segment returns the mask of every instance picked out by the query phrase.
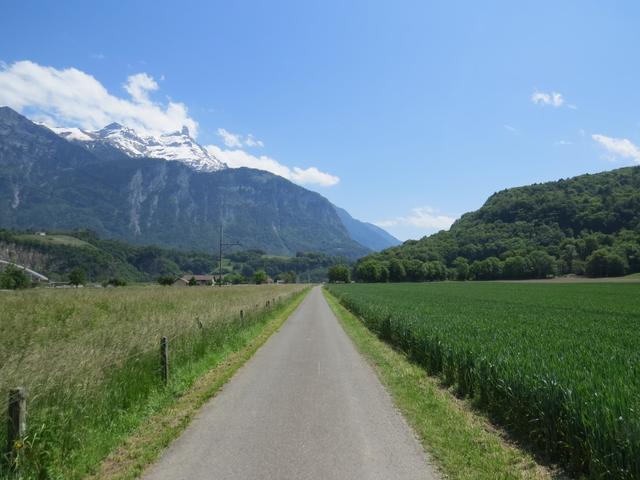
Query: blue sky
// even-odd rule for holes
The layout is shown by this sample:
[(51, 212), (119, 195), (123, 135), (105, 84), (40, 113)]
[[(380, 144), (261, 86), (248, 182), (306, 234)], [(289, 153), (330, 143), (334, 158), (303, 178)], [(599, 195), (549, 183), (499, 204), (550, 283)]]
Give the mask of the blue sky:
[(178, 123), (188, 123), (197, 133), (197, 140), (234, 161), (266, 166), (322, 194), (360, 219), (379, 223), (401, 239), (416, 238), (444, 227), (462, 213), (479, 208), (489, 195), (504, 188), (640, 163), (640, 28), (640, 1), (438, 2), (416, 1), (218, 2), (29, 2), (4, 0), (0, 22), (0, 101), (33, 116), (67, 125), (95, 126), (109, 116), (122, 116), (160, 130)]

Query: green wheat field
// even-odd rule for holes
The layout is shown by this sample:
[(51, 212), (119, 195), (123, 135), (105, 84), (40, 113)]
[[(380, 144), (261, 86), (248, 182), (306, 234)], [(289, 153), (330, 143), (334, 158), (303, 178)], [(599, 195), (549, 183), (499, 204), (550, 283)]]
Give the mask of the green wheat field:
[(462, 396), (468, 397), (498, 423), (575, 474), (585, 474), (592, 478), (640, 478), (640, 284), (570, 284), (460, 283), (331, 285), (330, 291), (380, 337), (402, 350)]

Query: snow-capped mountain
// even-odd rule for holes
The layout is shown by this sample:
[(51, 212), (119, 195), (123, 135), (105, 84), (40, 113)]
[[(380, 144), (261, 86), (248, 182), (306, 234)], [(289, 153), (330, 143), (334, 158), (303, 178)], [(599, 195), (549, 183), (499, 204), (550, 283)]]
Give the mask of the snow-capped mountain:
[(139, 134), (134, 130), (116, 123), (112, 123), (98, 131), (87, 131), (76, 128), (47, 127), (62, 137), (70, 141), (81, 142), (90, 148), (96, 142), (104, 143), (116, 148), (131, 157), (142, 157), (162, 159), (170, 161), (177, 161), (185, 164), (198, 171), (217, 171), (228, 167), (221, 161), (196, 142), (190, 135), (186, 126), (180, 131), (156, 136)]

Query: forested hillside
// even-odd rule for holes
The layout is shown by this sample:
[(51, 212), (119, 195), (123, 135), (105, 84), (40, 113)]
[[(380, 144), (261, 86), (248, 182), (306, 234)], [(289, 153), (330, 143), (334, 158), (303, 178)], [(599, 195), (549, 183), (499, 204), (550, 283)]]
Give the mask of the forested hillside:
[[(93, 232), (85, 231), (49, 233), (42, 235), (31, 232), (19, 232), (0, 229), (0, 260), (8, 260), (33, 269), (56, 281), (68, 280), (70, 271), (81, 268), (89, 281), (110, 282), (120, 284), (124, 282), (154, 281), (159, 277), (176, 278), (183, 273), (204, 274), (219, 274), (219, 258), (215, 255), (149, 246), (137, 246), (114, 240), (101, 239)], [(282, 279), (288, 282), (326, 280), (327, 270), (331, 265), (348, 262), (343, 257), (333, 257), (319, 253), (300, 253), (292, 257), (271, 256), (262, 251), (251, 250), (228, 253), (223, 264), (223, 274), (229, 282), (239, 283), (250, 280), (255, 271), (263, 270), (273, 279)]]
[(557, 181), (503, 190), (492, 195), (479, 210), (463, 215), (450, 229), (362, 258), (355, 267), (355, 276), (361, 281), (416, 281), (445, 279), (501, 279), (544, 278), (551, 275), (568, 274), (595, 276), (617, 276), (640, 271), (640, 167), (630, 167), (597, 174), (590, 174)]

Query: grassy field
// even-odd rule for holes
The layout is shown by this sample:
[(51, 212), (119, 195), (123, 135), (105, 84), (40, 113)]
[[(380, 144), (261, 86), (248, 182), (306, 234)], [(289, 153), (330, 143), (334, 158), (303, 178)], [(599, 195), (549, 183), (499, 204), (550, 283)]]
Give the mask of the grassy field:
[(76, 247), (96, 248), (93, 245), (80, 239), (67, 235), (59, 234), (43, 235), (45, 236), (34, 234), (24, 234), (17, 237), (20, 239), (37, 241), (44, 244), (61, 245), (66, 245)]
[(438, 376), (461, 395), (469, 397), (494, 420), (536, 449), (561, 462), (569, 471), (593, 478), (640, 478), (640, 284), (527, 284), (505, 283), (435, 283), (431, 284), (348, 285), (331, 286), (329, 290), (379, 336), (405, 352), (430, 373)]
[[(28, 390), (28, 435), (17, 449), (17, 463), (27, 478), (81, 478), (95, 470), (100, 461), (138, 427), (142, 421), (173, 402), (203, 374), (260, 333), (261, 327), (276, 311), (284, 309), (305, 287), (300, 285), (275, 285), (271, 286), (207, 287), (179, 288), (153, 286), (110, 289), (33, 290), (18, 292), (0, 292), (0, 398), (5, 400), (11, 387), (22, 386)], [(160, 382), (159, 341), (161, 336), (169, 336), (171, 380), (167, 388)], [(6, 400), (0, 403), (0, 417), (6, 418)], [(5, 428), (0, 429), (0, 445), (6, 445)], [(0, 465), (0, 478), (7, 475), (7, 462)], [(245, 314), (240, 321), (241, 308)]]

